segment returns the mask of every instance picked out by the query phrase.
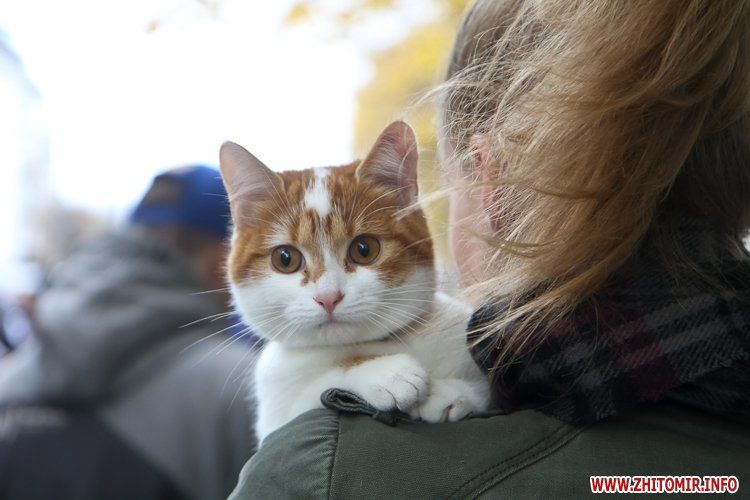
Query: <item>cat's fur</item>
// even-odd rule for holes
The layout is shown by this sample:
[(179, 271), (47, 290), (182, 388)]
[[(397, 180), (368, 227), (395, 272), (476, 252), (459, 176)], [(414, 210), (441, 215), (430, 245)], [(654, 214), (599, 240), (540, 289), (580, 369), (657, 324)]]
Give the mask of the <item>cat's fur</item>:
[[(228, 269), (234, 303), (244, 318), (266, 342), (254, 372), (258, 409), (256, 429), (259, 440), (304, 411), (321, 406), (320, 395), (329, 387), (355, 392), (379, 410), (401, 410), (430, 422), (458, 420), (471, 411), (484, 409), (488, 403), (488, 383), (467, 352), (464, 331), (470, 311), (436, 293), (433, 249), (424, 214), (417, 206), (417, 150), (413, 130), (401, 121), (386, 128), (365, 160), (339, 167), (275, 173), (237, 144), (224, 143), (220, 154), (222, 174), (230, 196), (234, 231)], [(370, 235), (380, 241), (380, 253), (372, 264), (356, 265), (348, 253), (351, 242), (360, 235)], [(298, 271), (287, 274), (275, 271), (270, 254), (281, 245), (293, 246), (301, 252), (305, 261)]]

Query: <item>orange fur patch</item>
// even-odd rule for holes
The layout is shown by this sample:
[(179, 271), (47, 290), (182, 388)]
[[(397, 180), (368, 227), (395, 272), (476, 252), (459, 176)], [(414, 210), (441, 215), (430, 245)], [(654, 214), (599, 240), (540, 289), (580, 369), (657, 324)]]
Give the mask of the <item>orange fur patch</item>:
[(348, 165), (332, 168), (325, 180), (330, 199), (331, 211), (323, 218), (305, 206), (305, 193), (315, 180), (313, 169), (279, 173), (284, 183), (282, 192), (276, 193), (268, 200), (256, 203), (251, 217), (243, 218), (241, 226), (235, 228), (236, 235), (229, 259), (229, 276), (236, 283), (273, 273), (270, 262), (270, 254), (274, 247), (271, 238), (280, 234), (286, 243), (301, 249), (306, 256), (306, 264), (301, 273), (301, 283), (315, 282), (325, 271), (324, 255), (321, 241), (326, 249), (334, 249), (342, 265), (347, 271), (356, 272), (356, 266), (346, 262), (347, 247), (355, 236), (366, 234), (376, 237), (381, 241), (381, 253), (377, 260), (367, 267), (378, 272), (382, 279), (391, 286), (397, 286), (406, 280), (417, 266), (433, 266), (433, 249), (424, 214), (419, 208), (399, 217), (401, 208), (395, 193), (358, 176), (356, 170), (360, 162), (356, 161)]
[(375, 355), (357, 355), (346, 359), (341, 362), (340, 365), (344, 370), (348, 370), (352, 368), (362, 364), (366, 362), (379, 357)]

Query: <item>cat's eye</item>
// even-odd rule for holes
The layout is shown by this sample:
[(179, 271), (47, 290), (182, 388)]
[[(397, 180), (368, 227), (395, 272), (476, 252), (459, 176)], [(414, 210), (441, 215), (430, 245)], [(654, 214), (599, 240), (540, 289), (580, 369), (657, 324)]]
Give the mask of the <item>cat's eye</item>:
[(281, 246), (274, 248), (271, 254), (271, 263), (275, 270), (281, 273), (293, 273), (299, 270), (302, 264), (303, 258), (301, 252), (295, 248), (290, 246)]
[(380, 253), (381, 247), (380, 243), (376, 238), (366, 235), (359, 236), (353, 240), (349, 247), (348, 256), (353, 263), (361, 265), (367, 265), (372, 263), (376, 260)]

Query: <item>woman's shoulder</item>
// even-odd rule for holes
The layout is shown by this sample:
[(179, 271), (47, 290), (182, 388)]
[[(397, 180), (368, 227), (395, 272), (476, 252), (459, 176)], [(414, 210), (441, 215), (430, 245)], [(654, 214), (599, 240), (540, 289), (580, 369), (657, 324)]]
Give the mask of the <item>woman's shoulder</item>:
[(341, 414), (327, 410), (308, 412), (270, 436), (262, 448), (244, 468), (232, 499), (257, 498), (474, 498), (484, 494), (540, 497), (579, 496), (590, 493), (590, 475), (736, 475), (743, 485), (750, 477), (741, 465), (747, 463), (750, 446), (750, 421), (716, 416), (677, 405), (664, 403), (589, 426), (570, 425), (535, 411), (475, 418), (449, 424), (419, 424), (405, 423), (389, 426), (367, 416)]

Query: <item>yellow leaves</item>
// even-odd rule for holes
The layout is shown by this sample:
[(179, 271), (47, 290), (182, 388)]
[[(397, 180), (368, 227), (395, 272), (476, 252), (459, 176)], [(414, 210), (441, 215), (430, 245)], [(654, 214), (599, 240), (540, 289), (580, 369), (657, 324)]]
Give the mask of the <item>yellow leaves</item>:
[[(441, 81), (450, 50), (464, 8), (469, 0), (443, 0), (435, 3), (438, 10), (437, 18), (413, 29), (411, 34), (394, 46), (373, 56), (374, 76), (360, 93), (358, 99), (358, 111), (355, 126), (355, 149), (361, 154), (390, 120), (407, 115), (414, 125), (423, 149), (434, 151), (436, 142), (434, 116), (434, 102), (424, 100), (425, 94)], [(389, 0), (368, 0), (368, 2), (394, 4)]]
[[(359, 94), (355, 130), (355, 149), (360, 156), (366, 152), (385, 125), (396, 118), (406, 118), (416, 131), (420, 146), (420, 191), (424, 195), (441, 190), (441, 175), (436, 152), (437, 143), (436, 102), (427, 95), (442, 78), (458, 22), (456, 18), (434, 20), (415, 29), (408, 37), (396, 45), (374, 56), (374, 76)], [(434, 238), (436, 252), (443, 257), (448, 257), (447, 231), (448, 227), (448, 200), (442, 199), (425, 207), (431, 232)]]
[(449, 10), (448, 16), (459, 18), (464, 11), (468, 6), (470, 0), (449, 0), (445, 1), (447, 9)]
[[(425, 97), (442, 79), (452, 43), (468, 0), (433, 0), (436, 15), (413, 29), (405, 39), (386, 49), (372, 55), (373, 78), (358, 94), (358, 108), (354, 126), (355, 149), (358, 156), (364, 155), (385, 126), (395, 119), (406, 118), (416, 130), (420, 146), (420, 190), (424, 195), (441, 189), (441, 175), (436, 156), (437, 138), (436, 109), (434, 100)], [(392, 10), (396, 15), (406, 0), (350, 0), (339, 4), (341, 8), (331, 15), (344, 36), (370, 13)], [(435, 240), (436, 252), (444, 257), (448, 256), (447, 233), (448, 206), (446, 199), (426, 206), (430, 228)], [(306, 21), (319, 13), (314, 11), (320, 0), (299, 0), (289, 13), (288, 19)]]
[(370, 12), (395, 9), (397, 1), (393, 0), (351, 0), (347, 2), (340, 2), (335, 10), (320, 4), (320, 0), (298, 0), (289, 10), (285, 18), (285, 24), (293, 25), (311, 21), (315, 17), (326, 17), (333, 21), (341, 33), (347, 33), (349, 28), (358, 23)]
[[(359, 94), (358, 103), (358, 111), (355, 127), (355, 145), (358, 152), (362, 152), (374, 139), (385, 124), (395, 117), (422, 111), (426, 107), (432, 108), (432, 102), (423, 102), (426, 93), (440, 81), (451, 45), (454, 33), (443, 21), (436, 21), (416, 29), (402, 42), (374, 57), (374, 77)], [(424, 120), (424, 126), (416, 125), (420, 143), (431, 149), (435, 143), (434, 128), (429, 120)]]
[(157, 19), (152, 19), (148, 24), (145, 30), (147, 34), (148, 33), (154, 33), (159, 29), (161, 25), (161, 21)]
[(310, 2), (304, 1), (302, 2), (298, 2), (291, 7), (285, 18), (285, 23), (291, 25), (303, 23), (309, 21), (313, 16), (313, 8)]
[(395, 4), (394, 0), (366, 0), (362, 2), (361, 7), (370, 10), (383, 9), (394, 8)]

